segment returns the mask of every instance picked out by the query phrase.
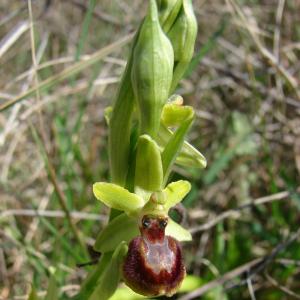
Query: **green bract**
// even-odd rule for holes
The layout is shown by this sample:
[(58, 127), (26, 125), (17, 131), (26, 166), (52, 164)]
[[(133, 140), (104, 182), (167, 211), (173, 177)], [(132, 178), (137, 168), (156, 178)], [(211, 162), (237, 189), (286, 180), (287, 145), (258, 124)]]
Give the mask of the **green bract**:
[(92, 300), (106, 300), (110, 298), (114, 293), (118, 286), (121, 274), (120, 269), (123, 259), (128, 251), (128, 247), (125, 242), (121, 242), (113, 253), (112, 258), (99, 280), (95, 289), (91, 296), (87, 299)]
[(163, 181), (163, 171), (160, 151), (158, 146), (154, 140), (150, 136), (146, 135), (139, 136), (139, 139), (137, 145), (136, 161), (135, 178), (135, 186), (139, 187), (147, 191), (156, 191), (161, 189)]
[(159, 129), (160, 117), (162, 109), (168, 98), (171, 85), (174, 60), (173, 49), (171, 44), (161, 28), (158, 17), (157, 7), (155, 0), (150, 0), (149, 5), (149, 11), (144, 21), (133, 53), (132, 77), (132, 84), (139, 111), (140, 126), (142, 134), (149, 134), (152, 138), (156, 136)]

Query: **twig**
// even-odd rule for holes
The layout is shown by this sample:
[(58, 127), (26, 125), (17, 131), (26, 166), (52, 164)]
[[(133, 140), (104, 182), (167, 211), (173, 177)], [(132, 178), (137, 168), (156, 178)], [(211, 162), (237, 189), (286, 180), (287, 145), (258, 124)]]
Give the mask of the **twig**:
[(275, 258), (278, 254), (284, 250), (296, 240), (300, 237), (300, 228), (295, 233), (291, 234), (289, 238), (285, 241), (276, 246), (271, 252), (271, 253), (261, 258), (255, 259), (226, 273), (220, 277), (212, 281), (211, 281), (192, 292), (184, 296), (179, 298), (178, 300), (188, 300), (193, 299), (202, 295), (206, 293), (210, 290), (218, 286), (230, 281), (235, 278), (244, 274), (247, 272), (249, 274), (246, 279), (237, 284), (235, 284), (225, 288), (225, 290), (231, 289), (237, 286), (241, 286), (242, 285), (247, 284), (248, 280), (258, 273), (265, 269)]
[(243, 274), (258, 264), (263, 260), (262, 258), (258, 258), (251, 261), (239, 267), (228, 272), (216, 279), (211, 281), (192, 292), (186, 295), (179, 298), (178, 300), (188, 300), (193, 299), (197, 297), (199, 297), (207, 292), (212, 289), (218, 286), (223, 284), (228, 281), (233, 279), (234, 278)]
[(249, 292), (251, 299), (252, 300), (256, 300), (255, 293), (253, 288), (252, 281), (250, 277), (248, 277), (247, 280), (247, 284)]
[(29, 22), (25, 21), (21, 21), (23, 22), (19, 22), (0, 42), (0, 59), (9, 49), (20, 37), (23, 34), (29, 29)]
[(190, 229), (189, 231), (193, 234), (210, 229), (220, 222), (227, 218), (232, 217), (238, 216), (240, 215), (240, 211), (251, 208), (251, 207), (263, 204), (270, 202), (282, 200), (288, 197), (291, 193), (287, 191), (283, 191), (275, 194), (259, 198), (240, 206), (234, 209), (231, 209), (222, 213), (221, 214), (210, 221), (206, 223), (196, 227)]
[(296, 299), (300, 299), (300, 295), (296, 293), (284, 286), (278, 283), (274, 278), (270, 276), (268, 272), (265, 272), (265, 275), (267, 279), (272, 285), (276, 287), (283, 292), (288, 295)]
[(109, 45), (92, 54), (88, 60), (82, 62), (80, 61), (67, 68), (66, 68), (59, 73), (50, 77), (43, 81), (37, 86), (30, 89), (14, 98), (10, 100), (0, 104), (0, 112), (5, 110), (19, 102), (35, 94), (35, 93), (38, 88), (41, 92), (48, 89), (54, 85), (66, 79), (71, 77), (73, 75), (78, 73), (103, 58), (116, 49), (128, 43), (133, 37), (134, 33), (132, 33)]
[[(56, 218), (65, 218), (66, 216), (65, 212), (61, 210), (43, 210), (23, 209), (7, 209), (9, 210), (1, 211), (0, 214), (0, 218), (4, 218), (12, 216), (38, 217), (41, 216), (41, 217)], [(89, 213), (73, 211), (69, 213), (72, 219), (85, 220), (92, 220), (104, 222), (107, 221), (107, 217), (104, 215)]]
[(285, 69), (283, 65), (279, 63), (279, 62), (273, 54), (263, 46), (262, 42), (249, 24), (247, 19), (241, 9), (234, 0), (226, 0), (227, 3), (231, 5), (231, 6), (240, 18), (252, 39), (253, 39), (254, 43), (261, 54), (266, 60), (269, 65), (276, 69), (282, 77), (286, 78), (285, 79), (293, 89), (295, 92), (298, 98), (300, 99), (300, 93), (298, 89), (298, 83), (296, 79)]

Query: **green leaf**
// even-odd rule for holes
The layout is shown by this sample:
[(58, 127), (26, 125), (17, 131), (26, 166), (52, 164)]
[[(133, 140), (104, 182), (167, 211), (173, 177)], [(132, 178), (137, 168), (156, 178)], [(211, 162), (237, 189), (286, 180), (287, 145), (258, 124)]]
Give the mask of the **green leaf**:
[(36, 291), (33, 285), (32, 285), (30, 293), (27, 300), (39, 300), (39, 299), (37, 295)]
[[(194, 147), (190, 144), (188, 142), (184, 141), (184, 143), (175, 161), (175, 163), (183, 166), (197, 168), (205, 168), (207, 164), (205, 157)], [(164, 148), (174, 133), (165, 126), (161, 124), (157, 140), (158, 145), (162, 148)]]
[(127, 244), (122, 241), (116, 249), (114, 253), (110, 262), (106, 268), (98, 283), (96, 288), (89, 299), (90, 300), (107, 300), (113, 295), (116, 290), (120, 280), (121, 274), (121, 265), (126, 254), (127, 254), (128, 248)]
[(134, 213), (134, 212), (143, 207), (144, 203), (143, 199), (135, 194), (130, 192), (126, 189), (119, 186), (115, 184), (102, 182), (98, 182), (93, 185), (93, 192), (96, 198), (101, 201), (106, 205), (112, 208), (119, 210), (124, 211), (128, 214)]
[(168, 177), (171, 170), (171, 168), (184, 142), (185, 135), (186, 135), (192, 123), (194, 116), (194, 112), (192, 109), (190, 115), (187, 116), (187, 118), (175, 132), (165, 147), (162, 153), (162, 159), (164, 174), (164, 183), (166, 182)]
[(165, 233), (170, 236), (174, 238), (178, 241), (180, 242), (187, 241), (192, 241), (192, 236), (189, 231), (188, 231), (181, 226), (170, 218), (169, 217), (168, 225), (167, 225)]
[(106, 253), (102, 255), (96, 267), (93, 271), (89, 273), (87, 277), (81, 285), (80, 292), (73, 298), (71, 299), (76, 300), (88, 299), (94, 290), (99, 279), (108, 265), (111, 260), (112, 254), (113, 253)]
[(163, 191), (164, 195), (165, 193), (166, 202), (164, 206), (166, 210), (167, 211), (178, 203), (182, 201), (182, 200), (187, 194), (190, 190), (191, 189), (191, 185), (188, 181), (180, 180), (179, 181), (173, 182), (168, 185)]
[(99, 234), (96, 240), (94, 247), (95, 250), (104, 253), (112, 251), (118, 246), (121, 241), (125, 241), (128, 242), (135, 237), (139, 235), (139, 231), (136, 219), (130, 217), (123, 213), (112, 220)]
[(136, 162), (135, 185), (140, 187), (145, 190), (150, 191), (156, 191), (161, 189), (163, 178), (163, 171), (160, 151), (158, 146), (154, 140), (150, 136), (146, 135), (139, 136), (137, 147)]
[(46, 297), (45, 295), (45, 300), (58, 300), (58, 289), (55, 277), (55, 274), (52, 274), (50, 278), (48, 287)]

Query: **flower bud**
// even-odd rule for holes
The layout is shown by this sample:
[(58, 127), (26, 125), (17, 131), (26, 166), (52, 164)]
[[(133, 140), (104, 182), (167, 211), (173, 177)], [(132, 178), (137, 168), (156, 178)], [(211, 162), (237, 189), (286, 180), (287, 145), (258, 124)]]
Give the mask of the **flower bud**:
[(177, 18), (170, 30), (167, 34), (172, 44), (174, 51), (174, 56), (175, 64), (171, 92), (173, 91), (184, 74), (192, 58), (194, 51), (194, 47), (196, 39), (197, 31), (197, 21), (195, 17), (191, 0), (183, 0), (181, 9)]
[(176, 18), (181, 7), (182, 1), (183, 0), (157, 0), (159, 13), (159, 17), (160, 23), (164, 31), (164, 32), (168, 32), (173, 24)]
[(139, 110), (141, 126), (141, 134), (147, 134), (154, 138), (157, 134), (160, 124), (160, 117), (162, 109), (168, 98), (172, 79), (174, 57), (172, 45), (164, 33), (160, 26), (156, 4), (155, 0), (151, 0), (148, 14), (145, 19), (143, 24), (134, 50), (131, 76), (132, 80), (132, 85)]
[(125, 282), (131, 289), (140, 294), (147, 296), (158, 296), (162, 295), (171, 296), (175, 293), (180, 286), (185, 276), (185, 268), (183, 262), (181, 249), (179, 243), (173, 238), (169, 236), (165, 236), (165, 231), (168, 221), (168, 217), (162, 216), (145, 215), (142, 219), (140, 226), (141, 236), (133, 239), (130, 243), (123, 267), (123, 277)]

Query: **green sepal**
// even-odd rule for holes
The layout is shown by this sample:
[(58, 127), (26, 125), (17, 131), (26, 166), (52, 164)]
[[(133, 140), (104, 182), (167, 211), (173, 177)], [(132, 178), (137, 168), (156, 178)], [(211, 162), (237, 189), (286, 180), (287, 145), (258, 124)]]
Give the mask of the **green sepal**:
[(115, 209), (123, 211), (128, 214), (132, 214), (136, 212), (136, 211), (144, 206), (144, 202), (142, 198), (135, 194), (130, 192), (126, 189), (118, 185), (111, 183), (102, 182), (98, 182), (93, 185), (93, 192), (96, 198), (102, 202), (109, 207)]
[(116, 249), (113, 254), (110, 262), (106, 268), (99, 281), (89, 300), (106, 300), (110, 298), (115, 292), (118, 286), (121, 276), (121, 265), (123, 262), (124, 258), (127, 253), (128, 249), (126, 242), (121, 242)]
[(122, 213), (111, 221), (98, 235), (94, 246), (94, 250), (102, 253), (106, 253), (114, 250), (121, 241), (125, 241), (128, 242), (135, 237), (139, 235), (139, 231), (136, 218), (130, 217), (123, 213)]
[[(191, 112), (186, 116), (186, 120), (184, 120), (174, 133), (166, 145), (161, 155), (162, 159), (163, 168), (164, 174), (164, 183), (166, 183), (168, 177), (171, 170), (171, 168), (181, 149), (184, 142), (184, 139), (188, 131), (189, 130), (194, 118), (194, 110), (190, 108), (189, 112)], [(179, 108), (184, 109), (184, 107), (178, 106)]]
[[(207, 162), (204, 156), (194, 147), (189, 143), (185, 140), (184, 143), (175, 161), (178, 165), (189, 167), (198, 168), (205, 168), (207, 164)], [(174, 133), (165, 126), (166, 125), (161, 124), (157, 139), (158, 140), (156, 140), (161, 149), (163, 149), (171, 138)]]
[(147, 191), (155, 191), (160, 190), (162, 185), (163, 179), (163, 172), (161, 156), (159, 148), (155, 141), (151, 137), (147, 135), (143, 135), (139, 137), (137, 145), (136, 163), (135, 180), (135, 185)]
[(190, 232), (185, 229), (180, 225), (174, 221), (170, 218), (169, 219), (168, 224), (166, 228), (165, 234), (170, 236), (174, 238), (178, 241), (181, 242), (188, 241), (192, 241), (192, 236)]
[(173, 182), (169, 184), (168, 185), (163, 191), (164, 195), (165, 195), (166, 201), (164, 205), (165, 210), (168, 212), (169, 209), (177, 204), (182, 201), (183, 198), (187, 195), (191, 188), (191, 184), (187, 181), (183, 180), (178, 180), (180, 181)]

